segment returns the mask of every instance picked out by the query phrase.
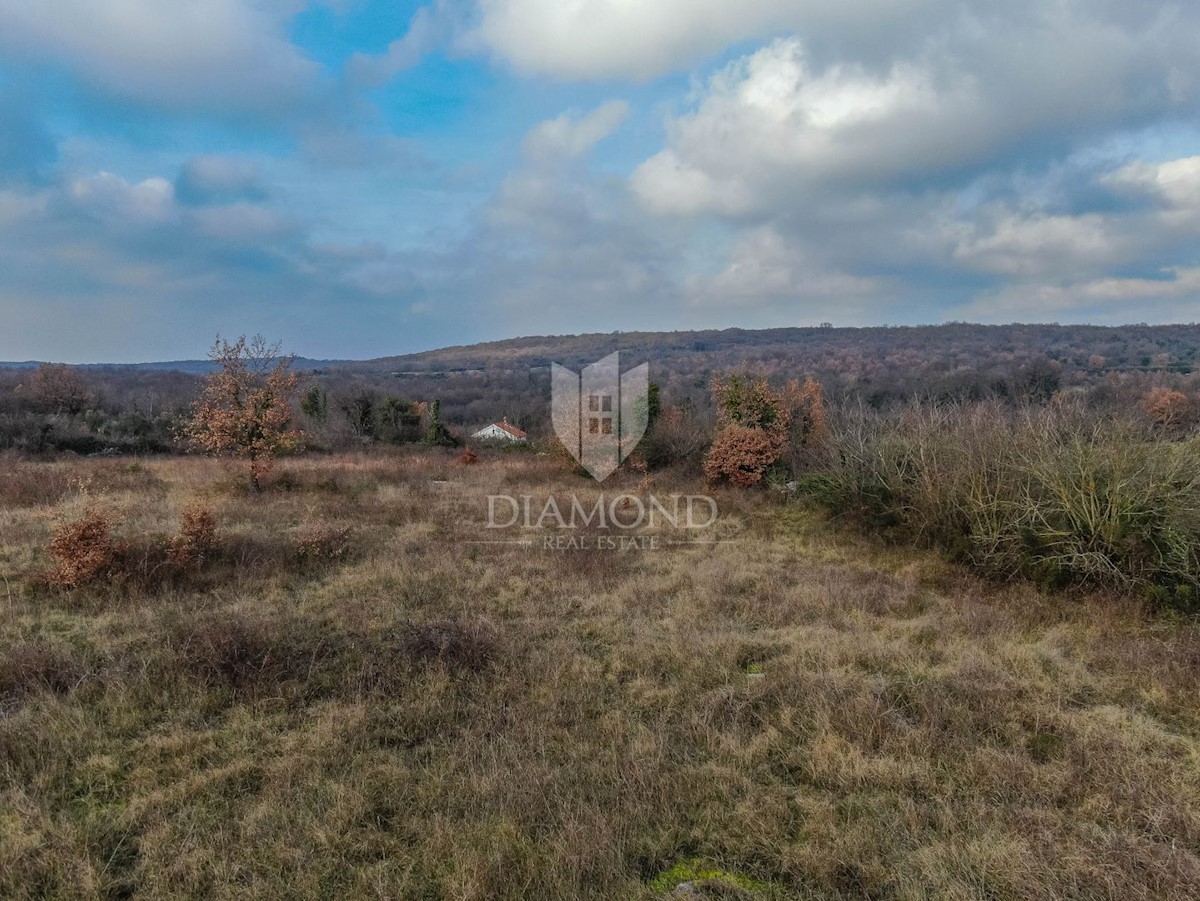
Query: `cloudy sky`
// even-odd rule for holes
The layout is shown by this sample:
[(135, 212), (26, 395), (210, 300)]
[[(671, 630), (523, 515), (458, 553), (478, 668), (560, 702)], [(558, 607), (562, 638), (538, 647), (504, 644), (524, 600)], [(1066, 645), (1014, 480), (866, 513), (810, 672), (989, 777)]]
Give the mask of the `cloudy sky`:
[(1200, 4), (1186, 0), (435, 0), (430, 4), (365, 0), (0, 0), (0, 358), (81, 361), (200, 357), (215, 335), (261, 332), (308, 356), (359, 358), (516, 335), (665, 328), (970, 321), (1153, 322), (1200, 321)]

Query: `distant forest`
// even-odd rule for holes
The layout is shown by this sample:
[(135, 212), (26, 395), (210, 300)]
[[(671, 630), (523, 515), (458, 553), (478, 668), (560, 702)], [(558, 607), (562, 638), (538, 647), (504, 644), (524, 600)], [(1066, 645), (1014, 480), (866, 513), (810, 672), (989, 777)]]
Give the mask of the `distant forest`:
[[(937, 326), (649, 332), (527, 337), (358, 362), (295, 361), (300, 378), (301, 421), (313, 411), (320, 413), (320, 443), (331, 445), (405, 434), (403, 429), (364, 430), (364, 415), (394, 413), (440, 401), (441, 421), (461, 436), (503, 417), (538, 436), (547, 432), (550, 363), (578, 368), (618, 349), (623, 352), (622, 369), (648, 362), (665, 404), (706, 414), (712, 376), (734, 370), (754, 371), (774, 381), (817, 378), (832, 406), (859, 405), (882, 409), (919, 398), (935, 403), (997, 399), (1015, 404), (1043, 404), (1056, 396), (1074, 395), (1101, 409), (1138, 403), (1152, 387), (1169, 387), (1195, 397), (1200, 391), (1200, 325), (1144, 326), (980, 325), (954, 323)], [(34, 364), (13, 365), (0, 372), (0, 448), (88, 452), (151, 452), (171, 450), (174, 427), (194, 399), (207, 364), (187, 361), (176, 364), (72, 368), (78, 379), (64, 394), (36, 384)]]

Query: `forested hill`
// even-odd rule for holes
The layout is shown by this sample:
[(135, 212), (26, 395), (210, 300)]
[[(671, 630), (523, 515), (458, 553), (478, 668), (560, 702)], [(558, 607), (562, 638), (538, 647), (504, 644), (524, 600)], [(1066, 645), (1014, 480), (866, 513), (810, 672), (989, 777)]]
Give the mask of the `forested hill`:
[(1155, 326), (1007, 325), (990, 326), (951, 322), (943, 325), (906, 327), (737, 329), (664, 332), (620, 332), (566, 336), (532, 336), (333, 365), (346, 371), (420, 373), (537, 368), (556, 362), (567, 365), (584, 364), (617, 349), (630, 355), (631, 360), (650, 359), (667, 368), (681, 356), (689, 359), (686, 369), (693, 369), (699, 358), (713, 366), (794, 361), (840, 370), (855, 360), (875, 365), (893, 361), (946, 371), (966, 367), (978, 369), (1041, 357), (1058, 362), (1068, 369), (1192, 371), (1200, 354), (1200, 324)]

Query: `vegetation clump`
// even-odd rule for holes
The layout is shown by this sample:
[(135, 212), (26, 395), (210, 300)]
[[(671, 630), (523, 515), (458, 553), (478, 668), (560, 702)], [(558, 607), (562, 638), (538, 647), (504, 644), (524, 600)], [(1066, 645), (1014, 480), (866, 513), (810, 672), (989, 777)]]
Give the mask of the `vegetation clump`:
[(217, 525), (216, 516), (210, 506), (198, 501), (194, 501), (182, 509), (179, 532), (168, 540), (168, 557), (174, 563), (181, 566), (194, 566), (202, 564), (218, 547)]
[(53, 528), (48, 550), (54, 561), (54, 568), (47, 576), (51, 583), (65, 589), (74, 589), (100, 581), (113, 572), (118, 563), (123, 547), (113, 536), (112, 517), (106, 512), (91, 505), (78, 519), (59, 521)]
[(781, 896), (771, 885), (741, 873), (722, 870), (697, 859), (690, 859), (678, 863), (654, 877), (650, 884), (652, 889), (659, 893), (668, 893), (682, 897), (713, 897), (772, 898)]
[(712, 382), (712, 396), (718, 415), (716, 435), (704, 461), (704, 476), (710, 484), (725, 482), (735, 487), (746, 488), (755, 486), (779, 464), (779, 476), (785, 481), (826, 462), (830, 451), (830, 439), (821, 385), (809, 377), (802, 385), (793, 379), (781, 389), (774, 389), (765, 378), (733, 374)]
[(1098, 423), (1078, 409), (1051, 406), (1014, 412), (995, 405), (935, 407), (916, 405), (887, 417), (863, 411), (848, 411), (838, 425), (836, 463), (819, 478), (803, 483), (809, 494), (842, 515), (853, 515), (863, 524), (946, 550), (983, 571), (1006, 579), (1024, 575), (1050, 586), (1081, 585), (1130, 591), (1189, 603), (1200, 584), (1200, 472), (1195, 465), (1196, 442), (1157, 441), (1138, 434), (1135, 425), (1115, 419)]

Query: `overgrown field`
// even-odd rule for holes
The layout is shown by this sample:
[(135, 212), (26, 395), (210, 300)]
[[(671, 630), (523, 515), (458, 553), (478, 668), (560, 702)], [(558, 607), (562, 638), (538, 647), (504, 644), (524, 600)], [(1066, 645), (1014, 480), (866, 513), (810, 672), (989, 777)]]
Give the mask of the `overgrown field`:
[[(596, 496), (597, 486), (549, 456), (498, 454), (464, 467), (448, 452), (384, 452), (282, 460), (256, 497), (239, 469), (198, 458), (1, 462), (0, 502), (0, 897), (657, 898), (689, 885), (695, 898), (1180, 898), (1200, 896), (1200, 630), (1190, 619), (1149, 611), (1124, 595), (1044, 594), (1031, 583), (985, 583), (930, 552), (889, 548), (833, 526), (773, 492), (716, 491), (721, 521), (700, 535), (666, 531), (657, 551), (565, 550), (497, 543), (484, 525), (488, 494)], [(618, 473), (603, 490), (701, 493), (702, 485)]]

